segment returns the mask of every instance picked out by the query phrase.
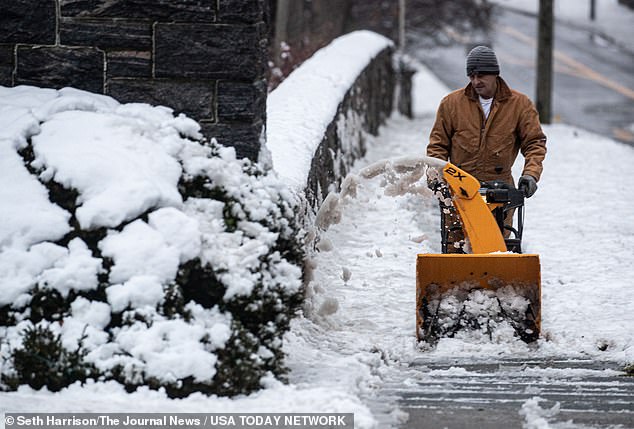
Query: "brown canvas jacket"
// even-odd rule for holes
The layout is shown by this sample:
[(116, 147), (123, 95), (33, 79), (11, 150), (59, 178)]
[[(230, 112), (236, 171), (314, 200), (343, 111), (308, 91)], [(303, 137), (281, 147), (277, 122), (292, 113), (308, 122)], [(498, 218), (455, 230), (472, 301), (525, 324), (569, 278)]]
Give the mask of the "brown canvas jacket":
[(444, 98), (439, 106), (427, 149), (428, 156), (450, 161), (474, 176), (481, 181), (502, 180), (508, 183), (513, 183), (511, 168), (520, 150), (525, 159), (522, 175), (528, 174), (539, 180), (543, 169), (542, 165), (546, 152), (546, 137), (541, 128), (537, 112), (529, 98), (524, 94), (510, 89), (503, 79), (498, 77), (498, 84), (488, 119), (484, 121), (484, 113), (480, 105), (477, 94), (470, 84), (464, 88), (451, 93)]

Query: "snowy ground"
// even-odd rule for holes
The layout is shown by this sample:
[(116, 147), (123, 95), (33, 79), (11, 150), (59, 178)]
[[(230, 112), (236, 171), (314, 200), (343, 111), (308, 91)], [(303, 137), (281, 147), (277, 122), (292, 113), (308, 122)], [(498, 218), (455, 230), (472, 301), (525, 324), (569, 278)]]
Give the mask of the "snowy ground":
[[(537, 194), (527, 202), (525, 251), (540, 254), (542, 265), (543, 309), (542, 314), (543, 337), (534, 348), (508, 337), (496, 343), (464, 340), (442, 340), (434, 351), (418, 349), (414, 336), (415, 259), (418, 252), (439, 252), (437, 202), (426, 192), (398, 197), (385, 197), (380, 178), (360, 182), (357, 197), (344, 199), (342, 220), (322, 234), (305, 317), (296, 319), (285, 345), (291, 370), (289, 386), (272, 380), (266, 389), (250, 396), (231, 399), (194, 395), (182, 400), (169, 400), (164, 393), (142, 390), (128, 395), (117, 383), (73, 386), (59, 393), (36, 392), (29, 388), (0, 395), (0, 412), (17, 411), (271, 412), (354, 412), (358, 428), (385, 427), (386, 422), (397, 422), (405, 418), (396, 405), (396, 399), (381, 391), (385, 383), (409, 383), (416, 374), (407, 366), (421, 357), (432, 360), (460, 357), (482, 360), (506, 357), (582, 357), (625, 364), (634, 362), (634, 303), (630, 298), (634, 272), (634, 224), (630, 221), (634, 205), (627, 191), (628, 177), (634, 163), (634, 150), (605, 138), (561, 125), (544, 128), (549, 139), (545, 171)], [(367, 156), (355, 166), (355, 172), (376, 161), (397, 156), (423, 154), (439, 97), (448, 91), (435, 78), (424, 71), (417, 76), (415, 108), (418, 116), (414, 121), (394, 115), (371, 144)]]
[[(381, 382), (399, 380), (405, 385), (418, 377), (406, 368), (421, 357), (428, 361), (460, 358), (478, 360), (512, 358), (585, 358), (626, 363), (634, 362), (633, 303), (628, 297), (634, 272), (634, 226), (626, 220), (634, 210), (634, 203), (625, 196), (627, 180), (634, 158), (633, 149), (608, 139), (562, 125), (545, 127), (549, 140), (545, 171), (538, 193), (528, 201), (524, 245), (526, 253), (540, 253), (542, 268), (543, 306), (543, 337), (534, 348), (512, 338), (503, 338), (498, 342), (445, 339), (432, 351), (420, 351), (414, 342), (415, 253), (439, 252), (437, 207), (435, 201), (423, 190), (421, 194), (394, 198), (384, 196), (380, 178), (360, 184), (357, 199), (346, 199), (342, 222), (331, 227), (323, 236), (333, 249), (316, 255), (318, 269), (314, 283), (316, 317), (312, 320), (301, 319), (289, 341), (291, 357), (308, 344), (318, 344), (318, 349), (307, 356), (304, 351), (294, 367), (294, 375), (300, 380), (321, 378), (319, 373), (328, 374), (329, 384), (336, 377), (366, 398), (376, 411), (390, 411), (380, 391)], [(415, 109), (419, 117), (413, 121), (394, 116), (357, 169), (381, 159), (402, 155), (423, 153), (438, 96), (447, 90), (432, 76), (423, 72), (418, 75)], [(366, 370), (368, 377), (360, 377)]]

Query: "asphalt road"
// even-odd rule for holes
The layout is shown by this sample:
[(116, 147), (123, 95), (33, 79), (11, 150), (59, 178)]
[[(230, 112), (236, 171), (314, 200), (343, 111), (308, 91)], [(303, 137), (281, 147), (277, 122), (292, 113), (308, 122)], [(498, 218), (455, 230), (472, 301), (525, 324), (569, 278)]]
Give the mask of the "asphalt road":
[[(553, 95), (553, 123), (561, 122), (573, 125), (634, 145), (634, 55), (584, 30), (559, 24), (555, 28)], [(448, 48), (412, 50), (411, 54), (426, 65), (452, 89), (463, 87), (468, 81), (464, 71), (465, 56), (471, 46), (481, 43), (491, 45), (496, 52), (501, 66), (501, 75), (511, 87), (524, 93), (535, 100), (537, 33), (536, 19), (531, 16), (498, 8), (496, 19), (492, 32), (484, 37), (455, 34), (456, 46)]]

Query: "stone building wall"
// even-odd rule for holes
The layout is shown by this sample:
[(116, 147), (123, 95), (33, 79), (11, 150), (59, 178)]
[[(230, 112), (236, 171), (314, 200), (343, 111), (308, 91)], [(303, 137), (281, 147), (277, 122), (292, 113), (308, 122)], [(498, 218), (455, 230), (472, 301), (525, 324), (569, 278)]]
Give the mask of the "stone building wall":
[(30, 85), (57, 88), (68, 86), (109, 95), (122, 102), (143, 102), (168, 106), (199, 121), (206, 136), (217, 138), (220, 143), (235, 146), (239, 155), (256, 160), (266, 114), (268, 35), (268, 0), (0, 0), (0, 86)]

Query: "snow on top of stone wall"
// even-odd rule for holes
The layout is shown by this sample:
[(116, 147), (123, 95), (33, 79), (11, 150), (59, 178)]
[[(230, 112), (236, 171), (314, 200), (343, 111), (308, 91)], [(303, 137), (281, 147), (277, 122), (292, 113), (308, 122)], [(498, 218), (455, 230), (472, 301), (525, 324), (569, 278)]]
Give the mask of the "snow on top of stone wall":
[(337, 38), (327, 46), (317, 52), (289, 75), (269, 96), (267, 102), (267, 145), (272, 155), (273, 167), (284, 180), (296, 189), (303, 189), (306, 185), (314, 153), (321, 142), (328, 126), (334, 119), (339, 105), (347, 92), (364, 69), (383, 49), (394, 45), (391, 40), (374, 32), (363, 30), (353, 32)]

